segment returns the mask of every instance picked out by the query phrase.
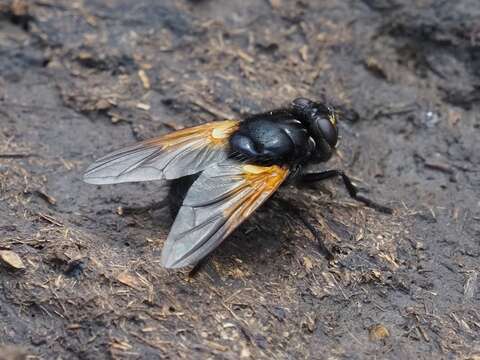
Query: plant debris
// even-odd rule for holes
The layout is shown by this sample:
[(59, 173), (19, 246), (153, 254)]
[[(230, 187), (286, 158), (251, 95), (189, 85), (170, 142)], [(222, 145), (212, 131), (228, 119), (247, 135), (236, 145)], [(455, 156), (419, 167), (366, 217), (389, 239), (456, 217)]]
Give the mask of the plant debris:
[[(0, 0), (0, 249), (4, 255), (0, 262), (0, 343), (20, 348), (31, 359), (98, 359), (215, 358), (227, 359), (342, 358), (478, 358), (479, 308), (480, 164), (479, 137), (480, 76), (478, 57), (480, 7), (477, 0), (446, 1), (368, 0), (281, 1), (93, 0)], [(239, 118), (285, 105), (298, 96), (329, 101), (338, 108), (341, 140), (328, 169), (342, 169), (352, 177), (365, 195), (396, 210), (390, 215), (377, 212), (350, 199), (338, 179), (302, 188), (285, 186), (227, 239), (192, 278), (186, 270), (168, 271), (159, 265), (159, 255), (173, 220), (166, 199), (170, 185), (159, 182), (93, 186), (81, 182), (84, 170), (94, 159), (125, 145), (207, 121)]]

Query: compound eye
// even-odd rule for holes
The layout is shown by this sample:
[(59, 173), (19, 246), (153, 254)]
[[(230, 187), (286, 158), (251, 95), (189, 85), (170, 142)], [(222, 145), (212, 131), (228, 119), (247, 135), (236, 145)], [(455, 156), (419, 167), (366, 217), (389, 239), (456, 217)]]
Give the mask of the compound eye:
[(317, 119), (316, 122), (318, 129), (320, 130), (324, 137), (327, 142), (332, 148), (335, 147), (338, 139), (338, 134), (337, 129), (334, 123), (331, 121), (327, 119), (322, 117), (322, 118)]
[(296, 98), (292, 103), (293, 106), (300, 109), (305, 109), (311, 105), (312, 103), (312, 101), (306, 98), (299, 97), (301, 98)]

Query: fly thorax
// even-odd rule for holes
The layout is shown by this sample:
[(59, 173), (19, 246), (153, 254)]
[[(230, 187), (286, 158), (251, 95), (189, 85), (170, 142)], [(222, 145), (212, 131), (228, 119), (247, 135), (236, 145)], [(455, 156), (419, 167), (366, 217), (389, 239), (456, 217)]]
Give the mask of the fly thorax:
[(277, 117), (262, 115), (248, 119), (241, 123), (240, 128), (231, 136), (230, 143), (232, 152), (232, 156), (238, 156), (249, 162), (263, 164), (281, 164), (286, 163), (304, 153), (305, 144), (308, 144), (308, 132), (299, 121), (294, 120), (286, 114), (282, 114)]

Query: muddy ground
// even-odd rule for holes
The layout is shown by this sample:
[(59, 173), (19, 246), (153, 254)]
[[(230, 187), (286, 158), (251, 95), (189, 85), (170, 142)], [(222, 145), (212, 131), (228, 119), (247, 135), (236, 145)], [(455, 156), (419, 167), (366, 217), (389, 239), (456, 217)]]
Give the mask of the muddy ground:
[[(411, 359), (415, 358), (476, 359), (480, 358), (480, 312), (478, 282), (480, 247), (480, 204), (479, 200), (480, 8), (477, 0), (442, 1), (434, 0), (215, 1), (95, 0), (0, 0), (0, 250), (11, 250), (21, 258), (24, 269), (14, 270), (7, 262), (0, 266), (0, 344), (11, 346), (0, 350), (0, 358), (83, 359), (203, 358), (350, 359), (373, 358)], [(182, 127), (216, 119), (238, 117), (287, 104), (298, 95), (319, 99), (327, 98), (345, 108), (338, 154), (327, 166), (349, 172), (368, 195), (396, 209), (393, 215), (381, 214), (351, 201), (339, 181), (331, 181), (306, 189), (284, 188), (216, 251), (207, 266), (191, 279), (186, 271), (168, 271), (160, 267), (158, 255), (171, 224), (168, 208), (147, 207), (164, 198), (169, 188), (159, 182), (98, 187), (82, 183), (82, 173), (91, 160), (118, 147)], [(303, 207), (335, 259), (328, 261), (304, 221), (285, 204)]]

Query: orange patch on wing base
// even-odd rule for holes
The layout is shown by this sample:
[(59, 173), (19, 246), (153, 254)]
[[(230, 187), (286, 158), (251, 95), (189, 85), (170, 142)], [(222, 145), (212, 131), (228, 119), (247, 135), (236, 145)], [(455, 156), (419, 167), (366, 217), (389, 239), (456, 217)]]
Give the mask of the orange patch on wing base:
[(259, 186), (263, 188), (264, 191), (270, 191), (277, 188), (285, 179), (288, 174), (288, 170), (277, 165), (267, 166), (269, 167), (248, 164), (243, 166), (244, 174), (243, 176), (249, 185), (255, 188)]
[(238, 129), (239, 122), (235, 120), (227, 120), (221, 121), (212, 122), (176, 131), (173, 132), (160, 137), (145, 141), (144, 144), (147, 146), (157, 146), (165, 148), (177, 145), (186, 141), (199, 140), (203, 140), (208, 144), (217, 146), (226, 144), (231, 134)]
[(237, 191), (244, 191), (248, 188), (243, 198), (231, 207), (224, 211), (224, 215), (227, 219), (225, 237), (229, 235), (236, 227), (246, 219), (264, 202), (274, 193), (287, 177), (289, 173), (288, 168), (284, 168), (277, 165), (269, 166), (260, 166), (248, 164), (242, 167), (243, 173), (241, 176), (244, 180), (244, 184)]
[(251, 215), (253, 211), (271, 196), (285, 180), (289, 173), (288, 168), (284, 168), (277, 165), (267, 166), (260, 166), (248, 164), (242, 167), (244, 172), (242, 176), (245, 180), (245, 184), (244, 186), (251, 189), (248, 196), (234, 207), (227, 210), (227, 217), (230, 217), (229, 225), (233, 228)]
[(226, 120), (216, 123), (208, 123), (212, 125), (212, 129), (210, 129), (209, 139), (211, 143), (216, 145), (220, 144), (222, 145), (229, 141), (228, 140), (231, 134), (237, 130), (239, 126), (239, 122), (234, 120)]

